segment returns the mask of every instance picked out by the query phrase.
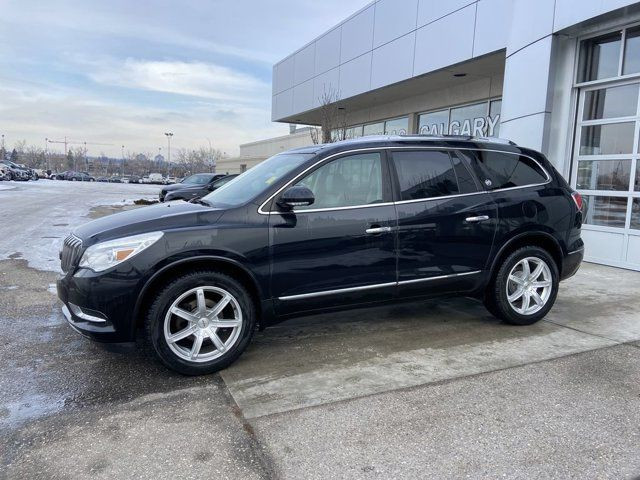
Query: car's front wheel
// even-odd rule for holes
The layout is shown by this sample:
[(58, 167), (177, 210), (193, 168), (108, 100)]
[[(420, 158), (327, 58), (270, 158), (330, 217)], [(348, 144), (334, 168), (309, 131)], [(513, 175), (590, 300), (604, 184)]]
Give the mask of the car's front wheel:
[(530, 325), (542, 319), (552, 307), (557, 297), (559, 282), (559, 274), (557, 266), (554, 260), (546, 250), (533, 246), (529, 246), (518, 249), (507, 256), (499, 267), (495, 277), (488, 289), (485, 301), (486, 308), (494, 315), (514, 325)]
[(148, 313), (147, 326), (151, 342), (157, 354), (164, 364), (174, 370), (187, 375), (209, 374), (225, 368), (238, 358), (250, 341), (256, 326), (256, 311), (251, 296), (243, 285), (227, 275), (213, 271), (200, 271), (184, 275), (165, 286), (157, 295)]

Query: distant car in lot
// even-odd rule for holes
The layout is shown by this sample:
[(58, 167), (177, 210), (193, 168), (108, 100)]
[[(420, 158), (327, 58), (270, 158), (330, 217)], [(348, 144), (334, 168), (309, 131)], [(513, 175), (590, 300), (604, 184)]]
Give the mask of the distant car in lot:
[(164, 201), (182, 200), (189, 201), (196, 200), (221, 187), (239, 175), (228, 175), (216, 179), (204, 186), (199, 188), (196, 186), (186, 187), (182, 189), (173, 190), (166, 193)]
[(178, 179), (177, 181), (176, 177), (170, 176), (172, 177), (167, 177), (166, 182), (167, 185), (169, 185), (177, 183)]
[(159, 173), (151, 173), (149, 176), (149, 183), (154, 184), (164, 184), (164, 177)]
[(8, 167), (3, 164), (0, 163), (0, 181), (7, 180), (9, 180), (10, 172)]
[[(215, 181), (224, 177), (224, 174), (201, 173), (202, 174), (195, 174), (185, 178), (182, 182), (166, 186), (161, 189), (159, 193), (159, 198), (160, 202), (182, 199), (187, 200), (201, 197), (213, 191), (212, 186)], [(170, 193), (173, 195), (168, 199), (164, 198)]]
[(67, 174), (65, 179), (71, 181), (83, 181), (94, 182), (95, 178), (87, 173), (88, 172), (71, 172)]
[(140, 177), (136, 175), (131, 175), (129, 178), (129, 179), (128, 183), (137, 184), (141, 183), (140, 182)]
[(101, 176), (95, 179), (97, 180), (95, 181), (104, 183), (109, 182), (109, 178), (104, 176)]
[(383, 136), (318, 145), (281, 153), (263, 162), (194, 203), (164, 203), (105, 217), (76, 228), (64, 242), (61, 258), (63, 275), (56, 283), (66, 319), (75, 330), (102, 342), (132, 342), (142, 325), (161, 362), (176, 371), (191, 375), (210, 373), (226, 367), (239, 357), (256, 331), (290, 317), (439, 296), (461, 295), (481, 299), (493, 315), (513, 325), (530, 325), (545, 317), (555, 302), (560, 282), (576, 273), (583, 258), (581, 196), (574, 191), (541, 153), (502, 140), (455, 136)]
[(117, 176), (112, 176), (114, 177), (109, 178), (109, 183), (122, 183), (122, 182), (121, 178)]
[(20, 166), (9, 160), (5, 160), (1, 162), (8, 171), (8, 180), (27, 181), (31, 179), (32, 175), (29, 169)]

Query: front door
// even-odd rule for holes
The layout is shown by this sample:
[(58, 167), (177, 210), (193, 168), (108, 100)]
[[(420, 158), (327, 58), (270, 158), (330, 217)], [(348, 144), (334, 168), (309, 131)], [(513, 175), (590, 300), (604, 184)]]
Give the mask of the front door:
[[(292, 213), (270, 213), (271, 270), (272, 274), (271, 290), (276, 302), (276, 310), (280, 315), (323, 308), (388, 299), (394, 295), (396, 276), (395, 236), (396, 216), (391, 197), (388, 169), (383, 153), (379, 151), (347, 154), (323, 163), (293, 183), (310, 188), (315, 197), (315, 203), (307, 207), (296, 207)], [(271, 210), (279, 210), (275, 202)]]
[(393, 161), (399, 189), (397, 194), (398, 232), (398, 271), (399, 291), (402, 296), (412, 295), (435, 294), (451, 291), (463, 291), (473, 289), (481, 279), (480, 273), (487, 265), (497, 224), (497, 208), (488, 194), (482, 191), (462, 159), (455, 152), (432, 150), (394, 150)]

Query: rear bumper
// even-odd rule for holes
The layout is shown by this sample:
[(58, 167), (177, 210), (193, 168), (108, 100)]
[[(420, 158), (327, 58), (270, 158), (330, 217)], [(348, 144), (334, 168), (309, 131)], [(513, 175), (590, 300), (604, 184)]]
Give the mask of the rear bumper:
[(560, 280), (564, 280), (574, 275), (578, 270), (583, 259), (584, 255), (584, 246), (574, 251), (570, 252), (564, 257), (563, 262), (561, 275)]

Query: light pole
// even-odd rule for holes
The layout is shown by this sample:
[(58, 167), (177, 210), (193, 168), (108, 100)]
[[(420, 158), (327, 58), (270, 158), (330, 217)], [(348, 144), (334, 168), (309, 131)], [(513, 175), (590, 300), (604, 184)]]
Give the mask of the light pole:
[(167, 169), (167, 176), (169, 176), (170, 163), (171, 157), (171, 152), (170, 148), (171, 144), (171, 139), (174, 133), (170, 132), (166, 132), (164, 133), (167, 138), (168, 142), (168, 150)]
[(123, 144), (121, 147), (122, 156), (121, 154), (122, 159), (121, 166), (121, 176), (124, 176), (124, 150), (125, 146)]
[[(50, 160), (47, 155), (48, 143), (48, 138), (45, 138), (45, 144), (44, 153), (45, 161), (47, 165), (47, 169), (49, 172), (50, 168)], [(48, 172), (47, 172), (48, 174), (50, 173)]]

